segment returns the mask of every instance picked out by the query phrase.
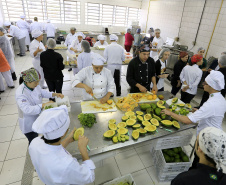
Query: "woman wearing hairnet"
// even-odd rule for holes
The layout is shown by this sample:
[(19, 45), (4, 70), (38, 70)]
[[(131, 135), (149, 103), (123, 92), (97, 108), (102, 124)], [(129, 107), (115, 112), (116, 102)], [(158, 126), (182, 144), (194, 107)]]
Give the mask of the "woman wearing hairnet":
[(13, 51), (9, 41), (5, 34), (6, 32), (6, 30), (4, 28), (0, 27), (0, 47), (6, 58), (10, 66), (10, 69), (13, 80), (17, 80), (16, 74), (15, 71), (15, 63)]
[(38, 30), (34, 30), (33, 32), (32, 30), (32, 37), (35, 39), (31, 42), (30, 47), (30, 56), (33, 58), (32, 61), (34, 67), (39, 73), (41, 77), (40, 81), (40, 85), (42, 89), (48, 88), (44, 86), (44, 76), (43, 69), (40, 65), (40, 54), (46, 49), (42, 42), (41, 42), (43, 39), (43, 32), (42, 32)]
[(159, 55), (159, 59), (157, 60), (155, 64), (156, 76), (156, 80), (158, 91), (164, 91), (164, 79), (168, 77), (169, 74), (165, 74), (167, 62), (167, 58), (168, 59), (170, 54), (170, 50), (167, 48), (163, 49), (162, 49)]
[(54, 51), (54, 49), (56, 46), (56, 42), (54, 39), (50, 38), (49, 38), (47, 42), (47, 50), (41, 53), (40, 58), (40, 65), (43, 69), (44, 75), (45, 80), (49, 89), (49, 91), (58, 93), (62, 93), (63, 79), (64, 76), (63, 75), (62, 70), (64, 69), (63, 58), (60, 54)]
[(62, 94), (58, 93), (50, 92), (46, 90), (44, 90), (39, 86), (40, 76), (40, 75), (36, 69), (32, 68), (29, 69), (21, 73), (20, 84), (16, 91), (16, 100), (18, 108), (19, 116), (19, 124), (20, 128), (23, 133), (27, 138), (29, 140), (29, 144), (35, 137), (39, 137), (37, 133), (32, 131), (32, 126), (34, 122), (38, 117), (41, 112), (49, 102), (45, 103), (42, 103), (42, 99), (45, 98), (53, 98), (56, 96), (61, 98), (65, 97)]
[(94, 44), (94, 47), (102, 46), (106, 46), (109, 44), (105, 41), (106, 39), (107, 38), (103, 35), (99, 35), (98, 38), (99, 41)]
[(77, 65), (78, 71), (79, 71), (84, 68), (88, 66), (92, 66), (92, 59), (91, 57), (93, 53), (90, 48), (90, 45), (88, 41), (84, 40), (83, 40), (81, 44), (81, 46), (83, 50), (84, 51), (80, 54), (79, 55), (77, 59)]
[(160, 51), (164, 43), (164, 40), (161, 38), (160, 33), (161, 33), (160, 29), (156, 28), (158, 29), (155, 29), (155, 36), (153, 40), (150, 45), (152, 48), (151, 47), (150, 57), (154, 58), (158, 55), (159, 49)]

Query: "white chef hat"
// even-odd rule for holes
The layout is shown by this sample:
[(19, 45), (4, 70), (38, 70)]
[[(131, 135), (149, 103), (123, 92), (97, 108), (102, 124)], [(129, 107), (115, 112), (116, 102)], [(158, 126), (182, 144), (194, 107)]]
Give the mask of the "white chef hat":
[(62, 106), (45, 110), (40, 115), (33, 124), (32, 129), (35, 132), (41, 134), (43, 134), (44, 138), (49, 140), (53, 140), (63, 136), (66, 132), (69, 127), (70, 123), (70, 119), (68, 114), (68, 110), (66, 106), (67, 105), (62, 105)]
[(206, 155), (214, 160), (217, 166), (216, 167), (219, 171), (222, 165), (226, 166), (226, 133), (223, 131), (217, 128), (213, 127), (205, 127), (199, 134), (199, 146), (200, 148)]
[(36, 38), (43, 34), (44, 33), (39, 30), (33, 30), (32, 33), (32, 37), (35, 38)]
[(118, 39), (118, 38), (115, 34), (111, 34), (110, 36), (110, 40), (112, 40), (117, 41)]
[(205, 78), (206, 83), (214, 89), (218, 91), (222, 91), (220, 90), (224, 89), (225, 83), (224, 76), (221, 72), (212, 70), (209, 75)]
[(11, 24), (11, 22), (7, 21), (5, 23), (4, 21), (4, 26), (10, 26)]
[(25, 19), (26, 16), (23, 14), (19, 16), (21, 17), (19, 18)]
[(47, 23), (50, 23), (51, 22), (50, 19), (47, 19)]
[(92, 53), (91, 57), (92, 59), (92, 64), (97, 66), (101, 66), (104, 65), (105, 60), (106, 61), (100, 54), (96, 53)]
[(99, 35), (98, 38), (98, 40), (105, 40), (105, 36), (103, 35)]
[(77, 37), (80, 36), (84, 37), (82, 38), (85, 39), (85, 35), (81, 32), (77, 32), (76, 35), (77, 33)]

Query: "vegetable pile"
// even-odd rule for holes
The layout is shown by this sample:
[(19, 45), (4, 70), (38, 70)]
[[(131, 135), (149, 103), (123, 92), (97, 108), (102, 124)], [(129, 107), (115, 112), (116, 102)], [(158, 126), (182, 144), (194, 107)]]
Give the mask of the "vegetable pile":
[(80, 122), (83, 126), (92, 127), (95, 122), (96, 124), (96, 118), (94, 114), (86, 114), (80, 113), (78, 116), (78, 118)]
[(53, 106), (51, 105), (47, 106), (45, 106), (44, 110), (45, 108), (45, 110), (53, 108)]

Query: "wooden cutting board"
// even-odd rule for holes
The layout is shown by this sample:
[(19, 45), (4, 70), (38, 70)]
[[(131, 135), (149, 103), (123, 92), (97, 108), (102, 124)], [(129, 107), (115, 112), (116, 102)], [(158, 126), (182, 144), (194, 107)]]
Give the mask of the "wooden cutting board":
[(113, 101), (112, 105), (108, 105), (107, 103), (103, 104), (99, 103), (101, 102), (93, 101), (82, 101), (81, 103), (82, 113), (98, 113), (113, 112), (117, 111), (117, 108), (114, 102)]

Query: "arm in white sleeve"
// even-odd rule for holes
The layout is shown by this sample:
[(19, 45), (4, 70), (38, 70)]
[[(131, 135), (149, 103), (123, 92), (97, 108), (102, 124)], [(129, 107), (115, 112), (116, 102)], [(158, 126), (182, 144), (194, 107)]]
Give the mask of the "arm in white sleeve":
[[(194, 83), (191, 85), (191, 89), (197, 87), (200, 82), (200, 81), (202, 77), (202, 73), (200, 73), (197, 78), (196, 78)], [(190, 87), (190, 86), (189, 85), (189, 87)]]
[(182, 83), (185, 81), (184, 70), (186, 68), (182, 68), (184, 69), (182, 70), (180, 75), (180, 79)]
[(94, 169), (96, 168), (92, 160), (87, 160), (85, 161), (80, 165), (75, 158), (74, 159), (68, 166), (64, 172), (63, 171), (65, 178), (65, 184), (75, 184), (73, 183), (80, 184), (88, 184), (94, 182), (95, 178), (95, 176)]
[(73, 40), (69, 47), (68, 48), (70, 51), (70, 48), (76, 49), (75, 46), (75, 41), (77, 40)]
[[(30, 52), (30, 56), (33, 58), (35, 58), (34, 53), (37, 49), (33, 43), (31, 43), (29, 48)], [(36, 54), (36, 56), (37, 56), (37, 55)]]
[(14, 31), (15, 31), (13, 27), (11, 25), (9, 35), (13, 37), (14, 37)]
[(108, 60), (108, 47), (106, 47), (104, 51), (104, 57), (106, 60), (107, 62)]
[(53, 92), (49, 92), (49, 91), (42, 89), (41, 88), (41, 93), (43, 98), (52, 98), (53, 96), (52, 97)]
[(115, 94), (116, 90), (116, 88), (113, 76), (112, 75), (110, 70), (107, 70), (107, 92), (111, 92), (111, 93)]
[(68, 35), (67, 35), (65, 40), (64, 45), (67, 46), (68, 44)]
[(81, 55), (78, 55), (77, 61), (77, 65), (79, 72), (83, 67), (83, 61)]
[(84, 69), (83, 69), (77, 73), (74, 77), (71, 82), (72, 86), (73, 89), (77, 84), (78, 84), (83, 82), (87, 76), (87, 71), (85, 67)]
[(125, 55), (123, 47), (122, 50), (122, 55), (121, 60), (124, 61), (125, 61)]
[(25, 95), (21, 95), (17, 97), (16, 98), (17, 104), (22, 111), (24, 113), (28, 115), (36, 115), (41, 113), (42, 108), (42, 104), (35, 105), (31, 105), (26, 96)]

